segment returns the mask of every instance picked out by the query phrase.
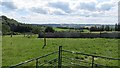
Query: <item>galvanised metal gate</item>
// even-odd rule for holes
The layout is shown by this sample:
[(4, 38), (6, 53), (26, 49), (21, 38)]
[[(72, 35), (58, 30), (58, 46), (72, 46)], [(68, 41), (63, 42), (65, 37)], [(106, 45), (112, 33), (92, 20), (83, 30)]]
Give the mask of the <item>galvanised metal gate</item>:
[[(95, 62), (95, 58), (98, 58), (110, 60), (120, 61), (120, 58), (111, 58), (107, 57), (99, 56), (88, 54), (77, 52), (66, 50), (62, 50), (62, 46), (59, 46), (59, 50), (51, 53), (47, 54), (46, 55), (31, 59), (24, 62), (22, 62), (18, 64), (8, 67), (10, 68), (14, 68), (24, 65), (22, 64), (27, 64), (27, 63), (35, 61), (36, 63), (35, 64), (36, 68), (43, 68), (44, 64), (50, 63), (50, 62), (54, 61), (54, 63), (53, 63), (54, 66), (51, 68), (55, 67), (53, 68), (60, 68), (64, 67), (62, 63), (65, 63), (63, 62), (68, 63), (71, 65), (75, 65), (79, 66), (79, 67), (80, 68), (80, 66), (82, 66), (81, 64), (75, 63), (70, 62), (70, 63), (66, 61), (62, 60), (63, 59), (71, 60), (75, 61), (79, 61), (79, 62), (91, 64), (90, 67), (92, 68), (96, 67), (95, 68), (99, 66), (106, 66), (104, 65), (95, 63), (94, 60)], [(87, 62), (83, 60), (76, 58), (78, 59), (74, 58), (70, 58), (63, 56), (62, 57), (62, 53), (65, 53), (63, 52), (68, 53), (80, 55), (90, 56), (91, 58), (91, 62)], [(40, 64), (39, 63), (40, 59), (44, 58), (48, 56), (53, 55), (54, 54), (58, 54), (58, 57), (57, 58), (53, 58), (53, 59), (47, 61), (47, 62)], [(55, 65), (54, 64), (55, 63), (57, 63), (57, 65)]]

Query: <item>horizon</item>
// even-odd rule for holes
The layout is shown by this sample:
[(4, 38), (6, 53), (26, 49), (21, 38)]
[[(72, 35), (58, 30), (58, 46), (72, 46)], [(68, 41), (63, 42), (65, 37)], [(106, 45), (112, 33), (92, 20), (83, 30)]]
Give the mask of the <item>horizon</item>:
[(2, 11), (0, 11), (1, 14), (0, 15), (4, 15), (10, 18), (17, 20), (19, 22), (29, 24), (104, 24), (113, 25), (117, 23), (118, 23), (118, 0), (84, 0), (86, 1), (78, 0), (65, 0), (67, 1), (61, 0), (44, 0), (46, 1), (38, 0), (34, 1), (30, 0), (20, 0), (19, 2), (15, 0), (3, 0), (5, 1), (0, 1), (0, 9), (2, 9)]
[[(114, 25), (117, 23), (113, 24), (97, 24), (93, 23), (93, 24), (88, 23), (84, 24), (76, 24), (74, 22), (73, 25)], [(51, 25), (54, 24), (56, 25), (60, 23), (46, 23)], [(72, 24), (69, 24), (63, 23), (63, 25), (72, 25)], [(34, 24), (37, 25), (45, 25), (41, 23), (39, 24)], [(27, 24), (26, 22), (25, 24)], [(62, 25), (61, 23), (60, 25)], [(33, 23), (32, 22), (32, 24), (33, 24)]]
[[(29, 23), (21, 22), (16, 20), (17, 22), (25, 24), (31, 24), (35, 25), (33, 24), (38, 25), (51, 24), (57, 24), (55, 25), (60, 24), (62, 25), (63, 24), (67, 25), (65, 24), (70, 25), (70, 24), (73, 25), (71, 24), (76, 25), (81, 25), (79, 24), (84, 25), (91, 25), (89, 24), (94, 25), (114, 25), (119, 23), (114, 23), (116, 24), (112, 23), (114, 24), (105, 23), (101, 24), (102, 23)], [(10, 18), (6, 16), (7, 18), (12, 19), (14, 18), (11, 18)], [(0, 16), (4, 16), (6, 15), (2, 15)], [(16, 19), (14, 19), (14, 20), (15, 20)]]

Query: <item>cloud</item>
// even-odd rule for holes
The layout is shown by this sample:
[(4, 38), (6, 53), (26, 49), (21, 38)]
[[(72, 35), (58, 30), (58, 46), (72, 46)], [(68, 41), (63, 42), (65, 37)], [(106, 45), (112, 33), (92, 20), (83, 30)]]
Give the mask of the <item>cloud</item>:
[(91, 11), (95, 11), (96, 9), (96, 4), (93, 2), (83, 2), (79, 3), (80, 4), (76, 7), (79, 9), (81, 9)]
[(37, 13), (44, 14), (48, 14), (48, 10), (44, 8), (33, 7), (29, 9), (32, 10), (30, 11)]
[(71, 12), (70, 11), (69, 3), (67, 2), (52, 2), (48, 3), (48, 6), (58, 9), (60, 9), (67, 13)]
[(8, 9), (12, 10), (17, 9), (17, 5), (16, 7), (13, 2), (0, 2), (0, 5), (6, 7)]
[(58, 9), (55, 9), (49, 12), (51, 13), (49, 14), (54, 15), (66, 15), (68, 14), (63, 11)]
[(3, 14), (9, 17), (17, 19), (19, 21), (26, 22), (31, 23), (29, 22), (38, 23), (70, 23), (101, 23), (101, 22), (106, 23), (106, 22), (113, 23), (117, 21), (117, 4), (116, 0), (43, 0), (18, 0), (4, 0), (4, 2), (0, 2), (0, 10), (2, 7), (2, 14)]
[(102, 2), (109, 2), (111, 0), (97, 0), (95, 1)]
[(31, 10), (29, 11), (31, 11), (35, 13), (41, 14), (52, 15), (65, 15), (68, 14), (63, 11), (59, 9), (51, 8), (44, 8), (40, 7), (42, 8), (37, 7), (33, 7), (29, 9)]
[(113, 3), (106, 2), (102, 2), (104, 3), (100, 3), (98, 6), (98, 9), (103, 11), (107, 11), (111, 10), (112, 7), (114, 7)]

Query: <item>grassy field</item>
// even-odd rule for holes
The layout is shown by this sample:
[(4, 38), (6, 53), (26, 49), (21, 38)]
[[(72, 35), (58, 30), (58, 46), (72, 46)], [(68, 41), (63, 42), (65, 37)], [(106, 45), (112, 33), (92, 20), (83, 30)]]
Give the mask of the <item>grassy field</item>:
[(69, 31), (71, 29), (66, 29), (56, 28), (52, 28), (56, 31)]
[[(109, 57), (118, 58), (118, 41), (120, 41), (120, 39), (114, 39), (98, 38), (91, 38), (93, 39), (89, 38), (48, 38), (47, 41), (47, 46), (43, 49), (42, 50), (43, 42), (43, 38), (37, 38), (37, 35), (35, 35), (30, 38), (25, 37), (22, 35), (17, 35), (12, 37), (8, 36), (3, 36), (2, 39), (2, 62), (3, 66), (8, 66), (16, 64), (27, 60), (33, 58), (47, 54), (51, 52), (56, 51), (58, 50), (58, 46), (63, 46), (63, 49), (73, 51), (81, 52), (89, 54), (93, 54), (96, 55)], [(106, 63), (109, 62), (104, 60), (98, 59), (96, 61), (97, 63), (101, 63), (103, 64), (105, 63), (107, 65), (116, 65), (119, 64), (115, 61), (111, 61), (110, 63)], [(75, 55), (69, 54), (63, 54), (66, 56), (75, 58), (76, 57), (83, 57), (84, 59), (84, 56)], [(56, 55), (42, 59), (45, 60), (57, 57), (57, 55)], [(32, 62), (31, 65), (34, 65)]]

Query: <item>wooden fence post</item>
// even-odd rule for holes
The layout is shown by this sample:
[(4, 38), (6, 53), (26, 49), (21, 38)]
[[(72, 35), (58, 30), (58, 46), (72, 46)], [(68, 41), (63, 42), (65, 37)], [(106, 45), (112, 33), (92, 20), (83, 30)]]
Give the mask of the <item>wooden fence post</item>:
[(11, 30), (11, 38), (13, 34), (13, 33)]
[(36, 68), (38, 68), (38, 59), (36, 59)]
[(62, 46), (59, 46), (59, 50), (58, 61), (58, 68), (61, 68), (62, 64)]
[(44, 30), (44, 44), (42, 48), (43, 50), (46, 45), (46, 34)]
[(94, 67), (94, 56), (92, 56), (92, 68)]

